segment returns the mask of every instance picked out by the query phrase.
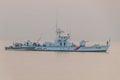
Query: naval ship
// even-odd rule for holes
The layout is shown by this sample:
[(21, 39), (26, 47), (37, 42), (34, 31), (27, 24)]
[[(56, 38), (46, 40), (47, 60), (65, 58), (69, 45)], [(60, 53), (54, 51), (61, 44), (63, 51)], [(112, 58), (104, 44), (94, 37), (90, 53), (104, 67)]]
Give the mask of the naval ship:
[(64, 32), (64, 31), (59, 28), (56, 28), (56, 38), (54, 42), (46, 42), (43, 44), (41, 44), (41, 45), (34, 48), (35, 51), (56, 51), (71, 52), (106, 52), (108, 49), (110, 45), (110, 42), (109, 44), (110, 41), (107, 41), (106, 44), (102, 45), (96, 44), (98, 45), (94, 44), (96, 45), (87, 46), (86, 43), (87, 41), (84, 40), (80, 41), (79, 45), (77, 46), (72, 42), (71, 42), (70, 38), (70, 34), (64, 35), (63, 36)]
[(59, 28), (56, 27), (56, 37), (54, 42), (46, 42), (42, 44), (40, 44), (32, 42), (29, 40), (27, 42), (23, 43), (15, 43), (11, 46), (7, 47), (4, 48), (7, 50), (17, 50), (32, 51), (57, 51), (72, 52), (106, 52), (110, 46), (110, 41), (107, 41), (106, 44), (102, 45), (97, 44), (89, 46), (86, 45), (87, 41), (84, 40), (80, 41), (79, 45), (78, 46), (76, 45), (72, 42), (71, 43), (70, 36), (71, 38), (70, 34), (65, 35), (65, 32)]

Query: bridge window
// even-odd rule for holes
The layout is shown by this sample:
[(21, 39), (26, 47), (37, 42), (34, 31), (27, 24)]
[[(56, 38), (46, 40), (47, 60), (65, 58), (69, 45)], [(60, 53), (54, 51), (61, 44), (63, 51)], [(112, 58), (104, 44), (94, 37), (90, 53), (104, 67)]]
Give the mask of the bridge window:
[(64, 47), (66, 44), (67, 43), (64, 43)]
[(60, 43), (60, 46), (62, 46), (62, 43)]

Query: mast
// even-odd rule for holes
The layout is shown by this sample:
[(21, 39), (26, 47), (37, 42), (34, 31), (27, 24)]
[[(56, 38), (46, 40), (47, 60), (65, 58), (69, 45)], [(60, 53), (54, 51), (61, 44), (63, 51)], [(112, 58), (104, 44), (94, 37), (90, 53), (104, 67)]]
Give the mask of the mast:
[(60, 38), (61, 33), (64, 33), (64, 31), (63, 31), (59, 28), (58, 27), (58, 12), (56, 8), (56, 40), (54, 41), (58, 41)]
[(58, 27), (58, 16), (57, 18), (58, 14), (57, 9), (56, 10), (56, 40), (55, 40), (56, 42), (59, 38)]
[(56, 8), (56, 31), (57, 33), (58, 25), (58, 12)]

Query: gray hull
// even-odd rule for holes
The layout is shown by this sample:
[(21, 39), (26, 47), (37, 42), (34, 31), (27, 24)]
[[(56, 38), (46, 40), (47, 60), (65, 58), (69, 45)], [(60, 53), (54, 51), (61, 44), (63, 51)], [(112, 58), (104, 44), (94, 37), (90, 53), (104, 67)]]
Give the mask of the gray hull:
[(37, 47), (36, 46), (35, 51), (51, 51), (64, 52), (106, 52), (108, 50), (109, 46), (107, 45), (103, 45), (105, 46), (97, 46), (96, 48), (96, 46), (82, 47), (77, 48), (75, 47), (61, 47), (63, 48), (59, 47)]
[(32, 51), (36, 48), (34, 47), (5, 47), (5, 50), (10, 50), (23, 51)]

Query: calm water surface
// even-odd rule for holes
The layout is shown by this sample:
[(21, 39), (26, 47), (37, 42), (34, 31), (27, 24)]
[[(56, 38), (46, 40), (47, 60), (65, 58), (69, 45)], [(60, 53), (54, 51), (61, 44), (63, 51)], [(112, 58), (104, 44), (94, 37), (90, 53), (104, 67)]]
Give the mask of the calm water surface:
[(84, 53), (82, 52), (59, 52), (52, 52), (28, 51), (5, 51), (3, 47), (9, 44), (6, 42), (0, 42), (0, 80), (120, 80), (120, 42), (117, 42), (111, 43), (111, 47), (109, 49), (107, 53), (100, 53), (93, 52), (95, 53), (89, 52)]

